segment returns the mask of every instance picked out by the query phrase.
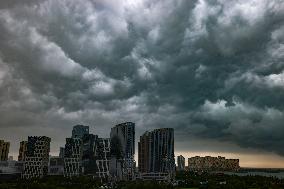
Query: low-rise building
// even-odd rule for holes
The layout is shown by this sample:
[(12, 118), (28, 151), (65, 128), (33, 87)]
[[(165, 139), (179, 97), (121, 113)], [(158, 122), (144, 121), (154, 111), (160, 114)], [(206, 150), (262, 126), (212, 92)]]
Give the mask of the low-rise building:
[(171, 175), (168, 173), (163, 173), (159, 172), (158, 174), (158, 172), (154, 173), (156, 172), (152, 172), (150, 173), (139, 173), (136, 178), (137, 180), (148, 181), (154, 181), (152, 180), (159, 181), (163, 181), (167, 182), (171, 181)]
[(239, 159), (227, 159), (224, 157), (219, 156), (217, 157), (206, 156), (204, 157), (196, 156), (188, 159), (188, 169), (191, 170), (213, 171), (235, 171), (239, 169), (240, 168), (239, 163)]
[(23, 170), (23, 162), (20, 162), (12, 160), (7, 160), (9, 161), (0, 161), (0, 180), (10, 180), (17, 179), (21, 177), (21, 174)]

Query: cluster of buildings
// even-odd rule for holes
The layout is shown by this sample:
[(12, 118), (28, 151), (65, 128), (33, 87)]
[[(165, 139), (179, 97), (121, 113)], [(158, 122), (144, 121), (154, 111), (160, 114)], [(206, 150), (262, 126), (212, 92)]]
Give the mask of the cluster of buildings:
[(191, 171), (196, 171), (200, 170), (205, 171), (236, 171), (240, 169), (239, 163), (239, 159), (227, 159), (224, 157), (219, 156), (217, 157), (206, 156), (204, 157), (196, 156), (188, 159), (188, 169)]
[(8, 175), (12, 175), (13, 178), (16, 178), (21, 175), (23, 163), (22, 162), (20, 163), (17, 161), (13, 161), (13, 157), (11, 155), (10, 157), (8, 156), (9, 152), (10, 143), (3, 140), (0, 140), (0, 174), (2, 179), (6, 178), (8, 172)]
[(226, 159), (223, 157), (209, 157), (211, 156), (201, 157), (197, 156), (188, 159), (188, 167), (185, 166), (185, 158), (181, 155), (177, 157), (177, 167), (175, 162), (174, 147), (174, 130), (171, 128), (163, 128), (145, 132), (140, 138), (138, 145), (138, 168), (134, 159), (135, 149), (135, 123), (130, 122), (126, 122), (114, 126), (111, 130), (109, 138), (102, 138), (97, 135), (90, 133), (89, 126), (79, 125), (74, 126), (70, 137), (66, 139), (65, 147), (60, 147), (59, 156), (49, 156), (51, 139), (45, 136), (29, 136), (27, 141), (20, 142), (18, 161), (14, 161), (12, 157), (8, 157), (10, 143), (0, 140), (0, 176), (6, 175), (20, 176), (24, 179), (39, 178), (49, 175), (62, 175), (66, 177), (72, 177), (85, 175), (105, 181), (126, 181), (139, 179), (144, 180), (150, 180), (169, 181), (173, 179), (176, 171), (191, 170), (205, 170), (209, 171), (214, 170), (235, 170), (239, 169), (239, 159)]
[[(20, 142), (18, 161), (8, 161), (9, 143), (2, 141), (0, 144), (1, 162), (17, 162), (17, 171), (11, 173), (18, 173), (23, 179), (40, 178), (49, 175), (63, 175), (66, 177), (71, 177), (85, 175), (100, 179), (103, 181), (113, 181), (143, 179), (169, 180), (173, 178), (175, 171), (174, 142), (174, 130), (170, 128), (157, 129), (146, 133), (140, 137), (139, 148), (139, 167), (137, 171), (135, 159), (134, 158), (135, 150), (135, 123), (127, 122), (116, 125), (111, 129), (109, 138), (101, 138), (97, 135), (89, 133), (89, 126), (79, 125), (74, 126), (72, 132), (72, 136), (66, 139), (65, 147), (60, 147), (59, 156), (49, 156), (51, 139), (45, 136), (29, 136), (27, 141)], [(10, 166), (5, 164), (0, 169), (1, 170), (6, 166)]]

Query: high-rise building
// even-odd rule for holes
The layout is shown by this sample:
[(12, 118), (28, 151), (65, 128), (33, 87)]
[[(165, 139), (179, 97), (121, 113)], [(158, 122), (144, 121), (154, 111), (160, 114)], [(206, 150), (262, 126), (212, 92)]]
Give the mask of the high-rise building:
[(82, 165), (84, 173), (84, 174), (89, 175), (105, 180), (109, 178), (109, 172), (110, 150), (110, 139), (108, 138), (100, 138), (99, 139), (97, 135), (89, 134), (85, 134), (82, 139), (83, 143), (83, 148)]
[(91, 175), (95, 175), (97, 170), (96, 169), (96, 152), (98, 137), (97, 135), (89, 134), (85, 134), (82, 139), (83, 144), (82, 159), (82, 163), (84, 174)]
[(20, 141), (20, 146), (19, 150), (18, 161), (24, 161), (26, 156), (27, 150), (27, 145), (28, 141), (22, 141), (21, 143)]
[(110, 158), (110, 139), (108, 138), (98, 138), (97, 142), (96, 155), (96, 164), (97, 170), (96, 174), (99, 178), (107, 180), (109, 178), (110, 174), (109, 170)]
[(163, 128), (161, 129), (156, 129), (150, 132), (147, 132), (140, 137), (140, 141), (138, 144), (139, 149), (138, 150), (139, 172), (144, 173), (165, 173), (169, 174), (172, 179), (175, 173), (175, 169), (174, 146), (174, 130), (171, 128)]
[(184, 171), (185, 169), (185, 159), (182, 155), (178, 155), (180, 156), (177, 156), (177, 170), (180, 171)]
[(72, 138), (80, 138), (82, 139), (85, 134), (89, 134), (89, 126), (79, 125), (77, 125), (73, 127), (72, 134)]
[(0, 161), (7, 161), (8, 159), (9, 150), (10, 144), (9, 142), (5, 142), (4, 140), (0, 140)]
[(51, 139), (49, 137), (43, 136), (29, 136), (28, 139), (26, 156), (24, 162), (24, 168), (23, 172), (22, 177), (27, 179), (32, 178), (36, 178), (34, 177), (40, 178), (48, 174), (48, 170), (49, 156)]
[(80, 176), (82, 173), (82, 157), (83, 153), (82, 139), (78, 138), (66, 138), (65, 150), (64, 159), (64, 175), (65, 177)]
[(140, 141), (138, 143), (138, 168), (139, 172), (144, 173), (146, 173), (150, 171), (150, 160), (151, 142), (151, 138), (152, 136), (150, 132), (146, 132), (141, 136), (140, 137)]
[(135, 148), (135, 123), (130, 122), (126, 122), (117, 125), (111, 129), (110, 137), (111, 139), (111, 152), (110, 169), (110, 173), (112, 177), (118, 180), (131, 180), (134, 178), (135, 164), (134, 158)]

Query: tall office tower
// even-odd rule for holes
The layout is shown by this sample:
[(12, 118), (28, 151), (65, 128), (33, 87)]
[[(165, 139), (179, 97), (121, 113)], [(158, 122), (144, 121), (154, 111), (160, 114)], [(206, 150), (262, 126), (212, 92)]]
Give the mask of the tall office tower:
[(146, 173), (150, 171), (150, 159), (149, 161), (150, 155), (150, 150), (151, 144), (150, 146), (151, 138), (151, 134), (150, 132), (146, 132), (141, 136), (140, 137), (140, 141), (138, 143), (138, 168), (139, 172), (144, 173)]
[(0, 161), (7, 161), (8, 159), (9, 150), (10, 144), (9, 142), (5, 142), (4, 140), (0, 140)]
[(96, 162), (97, 168), (96, 175), (103, 180), (107, 180), (108, 179), (110, 174), (109, 170), (110, 158), (110, 139), (108, 138), (98, 138), (97, 142), (96, 155)]
[(184, 171), (185, 169), (185, 158), (181, 155), (180, 154), (177, 158), (177, 170), (180, 171)]
[(64, 159), (64, 176), (67, 177), (78, 176), (82, 174), (82, 148), (82, 139), (78, 138), (66, 138), (65, 150)]
[(174, 130), (171, 128), (163, 128), (161, 129), (157, 129), (151, 132), (147, 132), (142, 136), (140, 137), (140, 141), (138, 145), (139, 149), (138, 148), (139, 154), (138, 156), (139, 160), (139, 171), (142, 173), (168, 173), (171, 177), (174, 176), (175, 170), (174, 146)]
[(127, 123), (122, 123), (117, 125), (111, 129), (110, 137), (111, 139), (111, 151), (110, 172), (111, 176), (119, 180), (131, 180), (134, 178), (135, 164), (134, 158), (135, 148), (135, 123), (129, 122), (125, 122)]
[(26, 156), (24, 162), (24, 170), (22, 176), (22, 177), (27, 179), (32, 178), (40, 178), (48, 174), (48, 170), (49, 156), (51, 139), (49, 137), (43, 136), (29, 136), (28, 139)]
[(83, 142), (83, 149), (82, 164), (84, 172), (84, 174), (91, 175), (98, 178), (107, 180), (109, 176), (109, 170), (110, 150), (110, 139), (108, 138), (100, 138), (99, 139), (97, 135), (89, 134), (85, 134), (82, 140)]
[(77, 125), (73, 127), (72, 134), (72, 138), (80, 138), (82, 139), (85, 134), (89, 134), (89, 126), (79, 125)]
[(64, 158), (65, 150), (65, 148), (64, 147), (60, 147), (59, 157), (62, 158)]
[(19, 150), (18, 161), (24, 161), (26, 156), (27, 151), (27, 147), (28, 141), (22, 141), (21, 143), (20, 141), (20, 146)]
[(85, 134), (82, 139), (83, 145), (82, 158), (82, 162), (83, 170), (84, 174), (91, 175), (95, 175), (96, 173), (96, 152), (98, 136), (97, 135), (89, 134)]

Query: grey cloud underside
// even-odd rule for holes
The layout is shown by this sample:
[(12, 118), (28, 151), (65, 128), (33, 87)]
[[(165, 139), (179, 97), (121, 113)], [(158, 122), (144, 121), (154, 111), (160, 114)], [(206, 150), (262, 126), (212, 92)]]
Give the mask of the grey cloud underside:
[(137, 123), (138, 135), (147, 129), (162, 127), (174, 127), (176, 131), (176, 142), (183, 141), (191, 136), (200, 137), (238, 144), (242, 147), (249, 147), (283, 154), (284, 134), (284, 4), (282, 0), (251, 0), (227, 1), (223, 0), (175, 1), (110, 1), (44, 0), (46, 1), (12, 1), (0, 3), (0, 114), (0, 128), (6, 131), (10, 128), (19, 128), (25, 130), (36, 127), (55, 138), (60, 136), (49, 128), (66, 130), (76, 123), (82, 123), (94, 125), (98, 133), (107, 133), (110, 127), (117, 122), (129, 120)]

